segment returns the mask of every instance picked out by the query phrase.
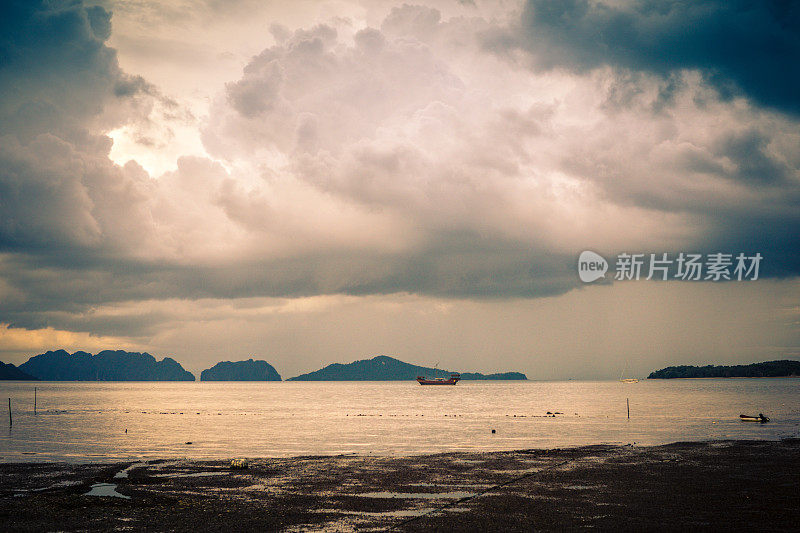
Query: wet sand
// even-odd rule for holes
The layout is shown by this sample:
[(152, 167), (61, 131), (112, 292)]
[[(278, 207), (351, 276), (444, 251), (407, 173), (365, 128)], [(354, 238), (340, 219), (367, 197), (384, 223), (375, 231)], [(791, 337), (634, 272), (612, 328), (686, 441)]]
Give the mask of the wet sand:
[(453, 453), (407, 457), (338, 456), (248, 460), (246, 469), (232, 469), (230, 461), (171, 460), (107, 465), (0, 464), (0, 531), (168, 531), (309, 530), (496, 531), (567, 530), (587, 528), (618, 531), (665, 530), (800, 530), (800, 438), (780, 441), (734, 441), (674, 444), (655, 447), (605, 445), (565, 449), (480, 453)]

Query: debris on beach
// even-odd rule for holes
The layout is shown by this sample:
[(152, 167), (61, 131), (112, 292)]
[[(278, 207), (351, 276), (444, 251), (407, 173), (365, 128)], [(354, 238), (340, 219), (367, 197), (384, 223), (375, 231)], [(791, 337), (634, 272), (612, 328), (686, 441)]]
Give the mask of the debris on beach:
[(761, 412), (757, 416), (741, 414), (739, 417), (741, 421), (753, 421), (763, 423), (769, 422), (771, 420)]
[(243, 470), (248, 468), (248, 464), (246, 460), (244, 459), (233, 459), (230, 464), (230, 468), (236, 470)]

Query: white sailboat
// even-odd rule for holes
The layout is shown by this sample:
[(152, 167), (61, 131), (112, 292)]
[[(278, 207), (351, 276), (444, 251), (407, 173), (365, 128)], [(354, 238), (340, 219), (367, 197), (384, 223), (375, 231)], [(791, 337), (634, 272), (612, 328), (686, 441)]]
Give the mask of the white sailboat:
[(619, 381), (623, 383), (638, 383), (640, 379), (634, 378), (624, 378), (627, 367), (627, 362), (621, 373)]

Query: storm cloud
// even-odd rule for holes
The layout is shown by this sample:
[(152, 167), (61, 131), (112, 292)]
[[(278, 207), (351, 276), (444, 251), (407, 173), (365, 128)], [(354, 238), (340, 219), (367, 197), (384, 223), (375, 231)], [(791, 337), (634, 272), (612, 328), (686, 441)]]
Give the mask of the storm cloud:
[(618, 66), (637, 71), (645, 71), (667, 76), (683, 69), (696, 69), (725, 99), (742, 94), (758, 104), (796, 115), (800, 112), (800, 104), (796, 96), (800, 75), (795, 67), (800, 59), (800, 7), (796, 3), (779, 0), (760, 1), (746, 0), (705, 0), (688, 2), (665, 0), (634, 0), (626, 2), (613, 2), (582, 0), (528, 0), (522, 19), (523, 43), (535, 53), (537, 65), (545, 68), (564, 67), (580, 71), (604, 65)]

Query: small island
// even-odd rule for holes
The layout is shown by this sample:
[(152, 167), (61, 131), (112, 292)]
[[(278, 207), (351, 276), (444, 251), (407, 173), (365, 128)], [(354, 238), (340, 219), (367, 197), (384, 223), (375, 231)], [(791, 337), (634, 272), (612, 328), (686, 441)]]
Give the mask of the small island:
[(705, 378), (734, 378), (757, 377), (793, 377), (800, 376), (800, 361), (783, 360), (755, 363), (747, 365), (719, 366), (710, 365), (704, 366), (693, 366), (687, 365), (667, 367), (651, 373), (647, 379)]
[[(439, 376), (449, 376), (452, 371), (413, 365), (385, 355), (380, 355), (371, 359), (355, 361), (348, 364), (334, 363), (316, 371), (291, 378), (287, 381), (413, 381), (418, 376), (434, 377)], [(526, 374), (517, 372), (511, 372), (488, 374), (469, 372), (461, 372), (461, 380), (527, 380)]]
[(200, 381), (281, 381), (281, 377), (272, 365), (263, 360), (253, 360), (252, 358), (245, 361), (238, 361), (234, 362), (226, 361), (220, 362), (212, 367), (201, 372)]

